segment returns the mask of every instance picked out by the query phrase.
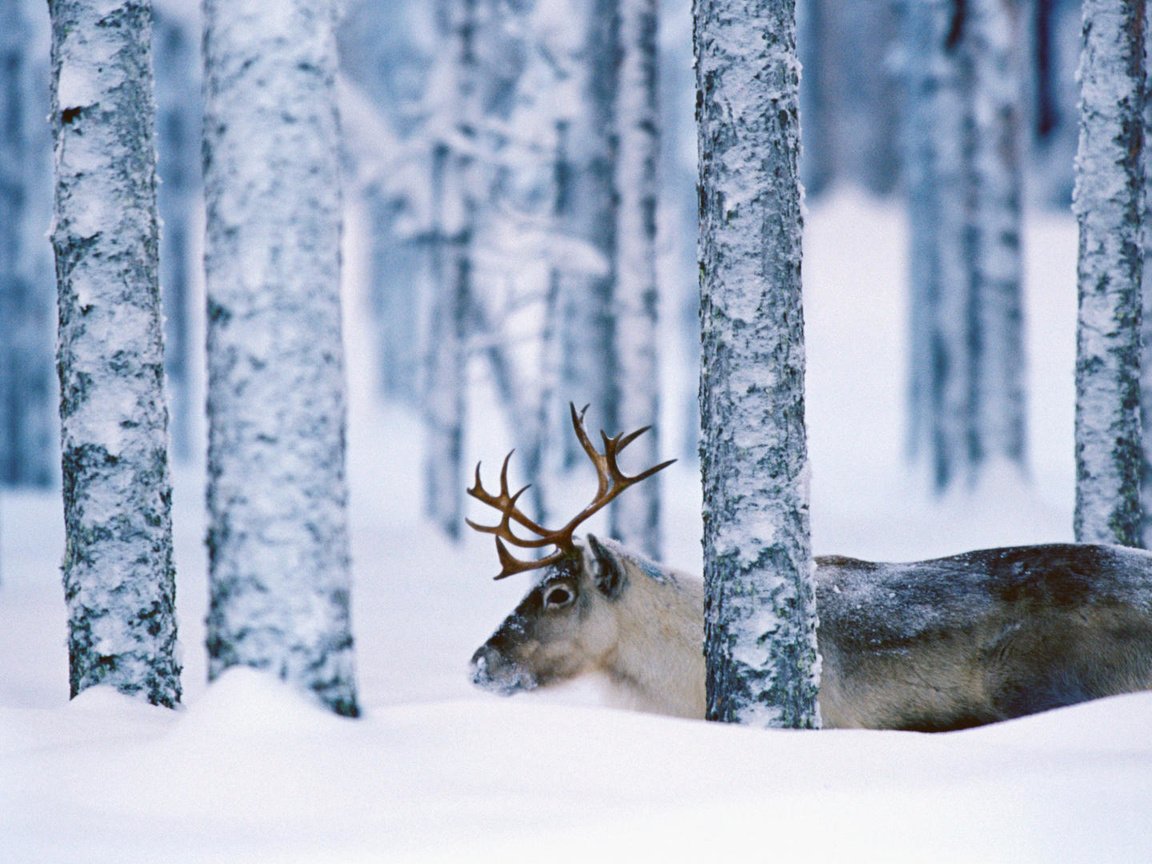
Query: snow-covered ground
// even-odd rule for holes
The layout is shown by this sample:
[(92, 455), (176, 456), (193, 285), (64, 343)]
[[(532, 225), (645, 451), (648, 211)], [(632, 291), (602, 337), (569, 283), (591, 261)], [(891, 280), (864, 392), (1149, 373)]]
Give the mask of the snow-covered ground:
[[(504, 700), (473, 690), (465, 670), (471, 652), (514, 604), (525, 583), (490, 581), (497, 565), (489, 540), (476, 536), (454, 548), (421, 523), (418, 424), (410, 414), (371, 400), (367, 335), (352, 304), (349, 330), (352, 394), (350, 473), (355, 576), (354, 611), (363, 719), (337, 719), (271, 678), (237, 669), (208, 688), (202, 646), (206, 594), (201, 475), (178, 470), (175, 513), (186, 707), (177, 712), (149, 707), (98, 687), (68, 703), (63, 603), (57, 569), (63, 543), (59, 501), (51, 495), (5, 495), (0, 507), (0, 863), (132, 862), (637, 861), (775, 860), (913, 862), (1152, 862), (1152, 694), (1118, 698), (948, 736), (863, 732), (767, 732), (630, 713), (601, 707), (596, 682)], [(813, 526), (815, 551), (881, 559), (919, 558), (983, 546), (1071, 539), (1075, 228), (1070, 218), (1033, 217), (1028, 232), (1032, 449), (1030, 481), (999, 475), (975, 491), (933, 501), (903, 465), (903, 232), (898, 210), (846, 192), (808, 214), (806, 262)], [(669, 563), (699, 571), (699, 495), (693, 467), (680, 463), (667, 472)], [(469, 447), (491, 465), (510, 445), (494, 414)], [(580, 477), (575, 502), (592, 479)]]

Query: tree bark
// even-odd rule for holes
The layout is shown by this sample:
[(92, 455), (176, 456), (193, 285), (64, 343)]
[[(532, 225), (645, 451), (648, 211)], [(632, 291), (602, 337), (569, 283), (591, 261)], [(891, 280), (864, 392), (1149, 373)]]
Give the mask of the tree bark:
[(51, 112), (56, 162), (55, 220), (52, 232), (59, 291), (58, 357), (66, 544), (63, 578), (69, 617), (70, 690), (73, 696), (89, 686), (105, 683), (159, 705), (175, 706), (181, 695), (176, 647), (175, 596), (159, 286), (153, 101), (150, 45), (151, 6), (138, 0), (94, 4), (76, 0), (51, 0), (53, 83)]
[(1076, 500), (1074, 524), (1076, 541), (1136, 545), (1139, 540), (1139, 482), (1141, 459), (1139, 409), (1141, 248), (1140, 244), (1143, 174), (1141, 164), (1144, 81), (1144, 0), (1085, 0), (1080, 76), (1081, 80), (1080, 134), (1073, 206), (1079, 226), (1078, 273), (1079, 300), (1076, 378)]
[(1141, 156), (1144, 189), (1141, 232), (1142, 254), (1141, 295), (1140, 417), (1142, 450), (1140, 492), (1141, 506), (1140, 547), (1152, 550), (1152, 191), (1148, 188), (1152, 178), (1152, 147), (1147, 146), (1152, 137), (1152, 101), (1147, 98), (1152, 82), (1148, 59), (1152, 54), (1152, 29), (1146, 17), (1144, 34), (1146, 67), (1144, 71), (1145, 95), (1142, 114), (1144, 147)]
[(702, 346), (701, 409), (704, 439), (701, 466), (704, 489), (705, 629), (708, 718), (764, 726), (817, 727), (818, 656), (808, 508), (808, 467), (804, 418), (804, 349), (801, 292), (801, 216), (797, 161), (799, 138), (794, 3), (790, 0), (696, 0), (697, 113), (700, 168), (700, 241)]
[(211, 602), (208, 617), (209, 675), (214, 678), (235, 664), (265, 669), (312, 693), (339, 715), (357, 715), (349, 608), (350, 585), (345, 472), (345, 390), (339, 290), (341, 217), (338, 115), (335, 100), (335, 4), (329, 0), (207, 0), (204, 7), (206, 266), (208, 300), (209, 536)]

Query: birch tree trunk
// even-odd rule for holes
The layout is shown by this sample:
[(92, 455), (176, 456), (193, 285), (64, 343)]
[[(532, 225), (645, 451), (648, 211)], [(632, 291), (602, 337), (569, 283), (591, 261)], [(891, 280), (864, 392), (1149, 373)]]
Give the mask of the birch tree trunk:
[[(625, 432), (651, 425), (654, 429), (637, 440), (630, 455), (637, 465), (649, 466), (659, 462), (659, 372), (657, 341), (656, 233), (658, 136), (659, 118), (657, 107), (657, 0), (621, 0), (619, 33), (621, 52), (616, 108), (618, 145), (615, 172), (617, 211), (616, 248), (617, 256), (615, 350), (618, 405), (616, 430)], [(612, 504), (610, 530), (614, 537), (643, 549), (650, 557), (661, 557), (660, 478), (655, 477), (635, 490), (635, 497), (624, 496)]]
[(957, 0), (909, 0), (903, 4), (903, 39), (906, 51), (905, 181), (910, 225), (910, 320), (908, 450), (913, 459), (925, 463), (932, 486), (940, 493), (957, 482), (974, 480), (978, 352), (975, 292), (977, 251), (973, 230), (973, 171), (975, 127), (973, 115), (971, 62), (967, 45), (971, 38), (971, 4)]
[(1079, 292), (1076, 380), (1076, 500), (1074, 526), (1077, 541), (1137, 545), (1140, 519), (1139, 482), (1141, 459), (1139, 410), (1141, 245), (1140, 241), (1143, 177), (1141, 163), (1144, 80), (1144, 0), (1084, 0), (1081, 75), (1080, 133), (1073, 204), (1079, 226), (1078, 284)]
[(313, 693), (339, 715), (357, 715), (349, 609), (350, 592), (345, 469), (345, 394), (339, 294), (341, 215), (338, 118), (335, 101), (335, 4), (329, 0), (207, 0), (204, 6), (206, 265), (208, 301), (209, 535), (211, 597), (207, 637), (211, 678), (236, 664), (265, 669)]
[(161, 317), (158, 278), (158, 236), (150, 38), (151, 6), (141, 0), (109, 0), (96, 4), (79, 0), (51, 0), (53, 84), (51, 112), (56, 162), (55, 218), (52, 232), (59, 291), (58, 357), (66, 544), (63, 578), (69, 618), (70, 689), (73, 696), (91, 685), (108, 684), (156, 704), (174, 706), (180, 699), (179, 663), (176, 658), (176, 626)]
[[(618, 429), (615, 357), (614, 284), (616, 272), (616, 204), (614, 200), (615, 128), (614, 106), (618, 82), (617, 48), (620, 0), (590, 0), (583, 5), (585, 36), (583, 55), (576, 71), (581, 77), (582, 108), (573, 115), (568, 132), (569, 156), (572, 166), (571, 201), (558, 228), (560, 234), (582, 240), (598, 253), (602, 273), (561, 273), (565, 331), (562, 376), (573, 402), (590, 404), (592, 416), (604, 430)], [(566, 464), (581, 463), (585, 458), (577, 443), (567, 436)]]
[(53, 380), (53, 288), (51, 248), (44, 236), (50, 222), (52, 173), (50, 131), (43, 120), (48, 112), (48, 66), (41, 58), (47, 55), (47, 17), (44, 7), (36, 6), (36, 19), (28, 13), (24, 0), (0, 0), (0, 145), (0, 335), (0, 485), (45, 487), (52, 484), (59, 467), (55, 422), (57, 400)]
[(801, 216), (797, 161), (799, 138), (794, 3), (790, 0), (695, 0), (701, 216), (700, 242), (702, 346), (701, 401), (703, 436), (701, 467), (704, 490), (705, 640), (708, 719), (764, 726), (811, 727), (818, 726), (816, 618), (808, 511), (808, 467), (804, 418), (804, 351), (801, 291)]
[(1141, 155), (1144, 190), (1141, 232), (1142, 253), (1141, 300), (1140, 414), (1142, 451), (1140, 489), (1141, 513), (1141, 548), (1152, 549), (1152, 191), (1148, 188), (1152, 180), (1152, 148), (1147, 143), (1152, 140), (1152, 101), (1147, 98), (1152, 82), (1152, 65), (1148, 62), (1152, 54), (1152, 29), (1146, 17), (1144, 36), (1146, 66), (1144, 72), (1145, 95), (1142, 114), (1144, 146)]
[(1021, 33), (1019, 0), (968, 0), (969, 18), (966, 49), (972, 64), (973, 180), (972, 203), (974, 283), (973, 292), (973, 458), (978, 468), (988, 460), (995, 467), (1014, 464), (1023, 474), (1026, 460), (1026, 413), (1024, 371), (1021, 236), (1021, 147), (1023, 84), (1018, 51)]

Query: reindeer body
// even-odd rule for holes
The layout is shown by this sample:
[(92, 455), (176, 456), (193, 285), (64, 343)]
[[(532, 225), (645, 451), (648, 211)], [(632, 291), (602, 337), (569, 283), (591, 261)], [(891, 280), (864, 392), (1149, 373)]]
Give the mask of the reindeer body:
[[(964, 728), (1115, 694), (1152, 689), (1152, 553), (1120, 547), (1056, 544), (987, 550), (915, 563), (881, 564), (840, 557), (817, 557), (818, 641), (823, 660), (820, 703), (825, 727), (939, 731)], [(596, 671), (604, 673), (640, 708), (677, 716), (704, 718), (703, 587), (699, 579), (664, 568), (613, 542), (588, 536), (578, 555), (549, 566), (520, 605), (473, 658), (475, 684), (507, 694)]]

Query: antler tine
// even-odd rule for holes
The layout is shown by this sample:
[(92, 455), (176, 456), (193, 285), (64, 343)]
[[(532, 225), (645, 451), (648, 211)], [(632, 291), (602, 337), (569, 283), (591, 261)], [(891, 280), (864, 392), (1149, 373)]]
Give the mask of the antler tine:
[[(574, 403), (570, 403), (570, 410), (574, 431), (584, 451), (597, 470), (598, 484), (597, 499), (606, 493), (610, 485), (605, 457), (595, 447), (587, 433), (584, 423), (584, 416), (589, 406), (586, 405), (577, 413)], [(605, 433), (601, 430), (601, 437), (606, 439)]]
[(626, 489), (674, 463), (675, 459), (661, 463), (633, 476), (625, 475), (618, 466), (617, 457), (622, 449), (652, 427), (647, 426), (626, 434), (622, 433), (610, 438), (602, 429), (600, 434), (604, 445), (604, 453), (597, 451), (587, 435), (583, 420), (587, 406), (578, 413), (574, 403), (570, 403), (571, 416), (577, 437), (595, 467), (598, 477), (598, 490), (593, 500), (557, 534), (564, 534), (570, 543), (576, 527), (607, 505)]
[(657, 473), (677, 461), (676, 459), (668, 460), (634, 475), (626, 475), (618, 464), (618, 456), (627, 446), (652, 428), (651, 424), (626, 434), (621, 433), (611, 439), (604, 435), (605, 445), (605, 452), (610, 470), (614, 479), (621, 481), (626, 481), (629, 486)]
[[(515, 451), (511, 450), (505, 457), (500, 474), (500, 490), (498, 496), (485, 491), (481, 478), (481, 463), (477, 463), (475, 474), (475, 486), (466, 490), (468, 494), (498, 511), (501, 515), (500, 521), (494, 526), (482, 525), (466, 518), (466, 523), (475, 530), (484, 533), (493, 534), (521, 548), (540, 548), (552, 544), (549, 531), (522, 513), (516, 506), (519, 498), (531, 485), (526, 485), (513, 494), (510, 494), (507, 474), (510, 460)], [(539, 539), (527, 539), (516, 536), (512, 530), (512, 521), (540, 536)]]
[(653, 426), (649, 425), (640, 428), (626, 435), (618, 435), (614, 440), (618, 442), (615, 446), (615, 452), (618, 453), (622, 451), (631, 443), (642, 435), (650, 430)]
[(498, 535), (496, 541), (497, 553), (502, 568), (499, 574), (495, 576), (493, 580), (499, 580), (519, 573), (526, 572), (544, 567), (561, 560), (565, 554), (562, 550), (536, 560), (525, 561), (515, 558), (509, 551)]

